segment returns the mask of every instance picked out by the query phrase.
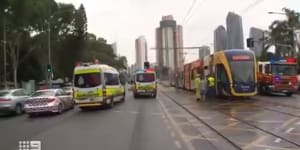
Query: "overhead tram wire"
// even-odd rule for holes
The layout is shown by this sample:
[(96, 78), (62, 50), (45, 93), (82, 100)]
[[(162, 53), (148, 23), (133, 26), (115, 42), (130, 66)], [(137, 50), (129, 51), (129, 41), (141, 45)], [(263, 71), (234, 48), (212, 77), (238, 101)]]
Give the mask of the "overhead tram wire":
[[(184, 23), (187, 24), (194, 15), (194, 13), (192, 13), (189, 17)], [(199, 7), (200, 5), (205, 4), (203, 3), (207, 0), (202, 0), (195, 8)]]
[(252, 3), (249, 5), (244, 9), (239, 13), (242, 15), (246, 13), (257, 6), (258, 5), (264, 1), (265, 0), (257, 0), (253, 3)]
[(183, 19), (182, 24), (184, 24), (185, 23), (187, 18), (190, 14), (192, 11), (192, 10), (194, 7), (197, 1), (198, 0), (193, 0), (192, 3), (187, 12)]

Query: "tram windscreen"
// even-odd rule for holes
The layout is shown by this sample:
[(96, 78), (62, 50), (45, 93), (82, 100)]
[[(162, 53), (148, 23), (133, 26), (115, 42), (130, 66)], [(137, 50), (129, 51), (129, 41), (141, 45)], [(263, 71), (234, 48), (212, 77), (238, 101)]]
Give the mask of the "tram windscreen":
[(230, 63), (231, 73), (232, 71), (233, 81), (236, 82), (249, 82), (254, 81), (254, 73), (255, 75), (254, 68), (254, 62), (252, 61), (231, 61)]

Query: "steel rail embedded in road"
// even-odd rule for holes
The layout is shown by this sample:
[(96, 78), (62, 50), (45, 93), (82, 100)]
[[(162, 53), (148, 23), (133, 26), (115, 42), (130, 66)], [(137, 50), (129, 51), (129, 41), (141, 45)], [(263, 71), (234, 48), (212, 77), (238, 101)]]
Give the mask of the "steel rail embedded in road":
[[(260, 107), (268, 110), (271, 111), (287, 115), (298, 118), (300, 118), (300, 115), (290, 113), (281, 111), (266, 107), (263, 106), (265, 105), (251, 104), (254, 106)], [(276, 102), (271, 102), (267, 101), (269, 102), (262, 100), (259, 101), (265, 104), (271, 104), (277, 106), (283, 107), (291, 109), (299, 109), (300, 111), (300, 107), (289, 105)], [(251, 99), (257, 100), (259, 99), (253, 98)]]
[(269, 134), (273, 136), (281, 139), (289, 143), (298, 146), (296, 147), (300, 147), (300, 144), (299, 144), (288, 139), (284, 137), (278, 135), (269, 131), (259, 127), (256, 125), (249, 123), (249, 122), (239, 118), (239, 117), (234, 116), (225, 112), (220, 110), (214, 109), (215, 110), (232, 118), (240, 122), (250, 126), (261, 131)]
[(235, 147), (236, 148), (240, 150), (242, 150), (242, 147), (241, 147), (231, 140), (224, 135), (216, 129), (215, 128), (211, 126), (202, 119), (200, 118), (188, 109), (179, 103), (170, 96), (166, 94), (165, 93), (165, 92), (160, 91), (161, 93), (167, 97), (177, 105), (181, 108), (183, 109), (191, 115), (196, 119), (202, 123), (217, 134), (227, 141), (229, 143)]

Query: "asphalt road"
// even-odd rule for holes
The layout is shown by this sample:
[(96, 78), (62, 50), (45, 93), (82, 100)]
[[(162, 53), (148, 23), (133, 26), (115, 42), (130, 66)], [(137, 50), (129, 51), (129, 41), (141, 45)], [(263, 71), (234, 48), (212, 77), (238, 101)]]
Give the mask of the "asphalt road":
[(18, 116), (0, 116), (0, 150), (18, 150), (18, 141), (26, 141), (37, 140), (41, 141), (42, 150), (120, 150), (175, 150), (179, 148), (183, 149), (184, 148), (174, 141), (174, 137), (171, 136), (166, 122), (163, 118), (163, 114), (157, 99), (143, 98), (135, 100), (130, 92), (124, 104), (122, 103), (118, 104), (112, 109), (103, 109), (95, 111), (91, 111), (83, 112), (78, 109), (68, 111), (61, 115), (44, 115), (32, 118), (30, 118), (26, 115)]

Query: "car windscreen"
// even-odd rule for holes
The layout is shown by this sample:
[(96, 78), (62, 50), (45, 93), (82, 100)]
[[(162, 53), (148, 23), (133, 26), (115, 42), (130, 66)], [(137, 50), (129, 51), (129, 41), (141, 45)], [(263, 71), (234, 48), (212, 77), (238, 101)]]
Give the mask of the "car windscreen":
[(282, 64), (273, 64), (271, 69), (272, 73), (272, 74), (277, 75), (287, 75), (289, 76), (293, 75), (297, 75), (297, 69), (296, 65)]
[(101, 85), (101, 80), (100, 73), (87, 73), (85, 74), (76, 74), (74, 77), (74, 85), (75, 87), (84, 88), (90, 88), (95, 87)]
[(8, 91), (0, 91), (0, 96), (6, 96), (10, 93)]
[(137, 74), (136, 77), (136, 81), (139, 82), (154, 82), (155, 80), (155, 75), (151, 73), (143, 73), (141, 74)]
[(34, 93), (31, 97), (35, 97), (48, 96), (54, 96), (55, 95), (55, 91), (38, 91)]

